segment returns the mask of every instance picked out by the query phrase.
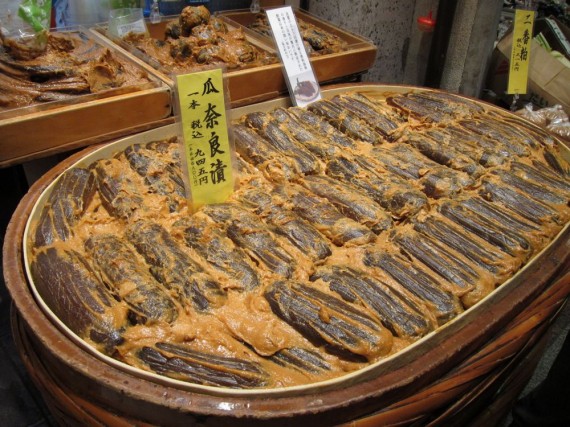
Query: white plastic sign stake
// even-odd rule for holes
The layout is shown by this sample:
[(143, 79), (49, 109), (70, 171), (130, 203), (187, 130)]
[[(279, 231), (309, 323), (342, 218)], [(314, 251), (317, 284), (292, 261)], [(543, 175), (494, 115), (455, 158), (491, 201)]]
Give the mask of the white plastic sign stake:
[(302, 40), (296, 20), (291, 6), (266, 10), (266, 12), (275, 42), (277, 46), (284, 68), (284, 74), (288, 85), (291, 98), (294, 104), (302, 107), (321, 98), (320, 88), (316, 78)]

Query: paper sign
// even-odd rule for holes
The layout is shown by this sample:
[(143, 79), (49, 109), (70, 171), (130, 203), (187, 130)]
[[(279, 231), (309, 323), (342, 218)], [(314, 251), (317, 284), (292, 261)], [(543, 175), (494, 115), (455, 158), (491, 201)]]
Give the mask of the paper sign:
[(513, 34), (513, 43), (511, 52), (510, 65), (507, 94), (527, 94), (528, 74), (530, 55), (530, 48), (531, 44), (534, 18), (534, 11), (522, 9), (515, 10), (515, 16)]
[(215, 69), (184, 75), (178, 75), (176, 79), (177, 91), (182, 129), (186, 169), (188, 173), (186, 182), (189, 187), (192, 206), (194, 210), (205, 204), (212, 204), (224, 202), (233, 192), (234, 186), (232, 163), (232, 148), (230, 142), (226, 114), (222, 69)]
[(295, 105), (302, 107), (321, 98), (320, 89), (304, 46), (292, 8), (291, 6), (267, 10), (266, 12), (275, 42), (277, 46), (284, 68), (284, 72), (287, 82), (292, 100)]

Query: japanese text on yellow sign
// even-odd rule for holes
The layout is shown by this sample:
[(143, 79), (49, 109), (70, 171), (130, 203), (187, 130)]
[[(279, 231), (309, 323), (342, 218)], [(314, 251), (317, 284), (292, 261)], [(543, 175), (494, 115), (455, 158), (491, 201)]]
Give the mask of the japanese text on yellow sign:
[(188, 177), (187, 182), (190, 187), (193, 208), (196, 209), (205, 204), (212, 204), (224, 202), (233, 191), (234, 186), (232, 168), (232, 158), (226, 116), (222, 69), (217, 69), (177, 76), (177, 87), (183, 136)]
[(520, 9), (515, 10), (515, 17), (513, 35), (513, 42), (510, 61), (510, 67), (507, 92), (509, 94), (527, 94), (528, 73), (534, 17), (534, 11)]

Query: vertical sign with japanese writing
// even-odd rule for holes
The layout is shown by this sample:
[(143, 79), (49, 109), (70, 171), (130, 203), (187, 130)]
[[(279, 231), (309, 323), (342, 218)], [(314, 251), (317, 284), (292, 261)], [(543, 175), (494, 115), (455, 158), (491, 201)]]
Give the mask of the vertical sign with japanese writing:
[(515, 16), (513, 34), (513, 43), (510, 61), (510, 67), (507, 92), (509, 94), (527, 94), (528, 72), (530, 56), (530, 48), (531, 44), (534, 18), (534, 11), (522, 9), (516, 9)]
[(320, 89), (304, 46), (292, 8), (288, 6), (286, 7), (266, 10), (266, 12), (277, 47), (284, 67), (285, 75), (293, 103), (298, 106), (302, 107), (321, 98)]
[(192, 204), (194, 210), (205, 204), (212, 204), (224, 202), (233, 191), (234, 187), (232, 164), (232, 148), (230, 144), (226, 112), (222, 69), (215, 69), (184, 75), (176, 76), (177, 91), (184, 147), (185, 162), (188, 174), (186, 182), (189, 187)]

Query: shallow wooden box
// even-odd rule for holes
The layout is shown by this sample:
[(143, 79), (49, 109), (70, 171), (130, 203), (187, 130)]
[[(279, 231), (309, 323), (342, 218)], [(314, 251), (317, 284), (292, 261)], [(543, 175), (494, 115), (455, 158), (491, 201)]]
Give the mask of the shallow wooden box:
[[(313, 68), (319, 83), (324, 84), (362, 74), (372, 67), (376, 58), (377, 49), (372, 42), (347, 32), (317, 19), (303, 12), (303, 20), (307, 15), (307, 19), (319, 26), (340, 36), (349, 43), (349, 49), (343, 52), (315, 57), (310, 59)], [(287, 86), (280, 63), (244, 69), (231, 70), (227, 73), (229, 94), (232, 107), (244, 106), (274, 98), (287, 93)], [(260, 48), (272, 52), (276, 52), (273, 41), (254, 32), (244, 27), (244, 23), (254, 15), (249, 12), (220, 13), (215, 15), (226, 21), (229, 28), (243, 27), (249, 41)], [(149, 71), (153, 72), (167, 84), (173, 88), (174, 80), (170, 71), (161, 66), (154, 60), (133, 47), (120, 40), (107, 39), (131, 54), (145, 65)], [(164, 40), (164, 31), (168, 22), (178, 17), (167, 17), (158, 24), (152, 24), (147, 20), (147, 26), (152, 37), (160, 40)], [(90, 29), (100, 36), (106, 38), (106, 25), (99, 25)]]
[[(0, 113), (0, 168), (30, 160), (127, 135), (156, 127), (172, 114), (171, 89), (152, 73), (147, 73), (150, 79), (149, 83), (113, 89), (95, 94), (80, 95), (69, 100), (50, 102), (38, 105), (7, 110)], [(94, 39), (97, 44), (102, 45), (100, 41), (94, 38), (87, 29), (73, 30), (83, 37)], [(119, 57), (132, 62), (131, 58), (120, 51), (108, 46)]]
[[(23, 359), (58, 420), (64, 425), (248, 425), (336, 425), (344, 423), (355, 426), (439, 424), (462, 425), (479, 421), (479, 425), (493, 425), (489, 420), (497, 421), (528, 379), (540, 355), (545, 331), (570, 293), (570, 223), (563, 228), (553, 241), (510, 279), (481, 301), (456, 318), (395, 355), (359, 371), (326, 382), (282, 389), (254, 390), (217, 389), (161, 379), (105, 358), (91, 350), (56, 318), (38, 295), (26, 271), (27, 230), (30, 222), (48, 198), (51, 185), (62, 172), (76, 164), (85, 165), (134, 143), (143, 143), (175, 135), (178, 131), (177, 125), (168, 125), (98, 147), (91, 147), (65, 160), (37, 181), (20, 203), (8, 227), (3, 250), (3, 268), (6, 284), (14, 302), (14, 333)], [(410, 91), (409, 86), (344, 85), (322, 91), (325, 98), (355, 87), (367, 94)], [(287, 97), (233, 110), (233, 117), (252, 111), (265, 111), (280, 106), (291, 105)], [(561, 144), (563, 156), (570, 160), (569, 150)]]

